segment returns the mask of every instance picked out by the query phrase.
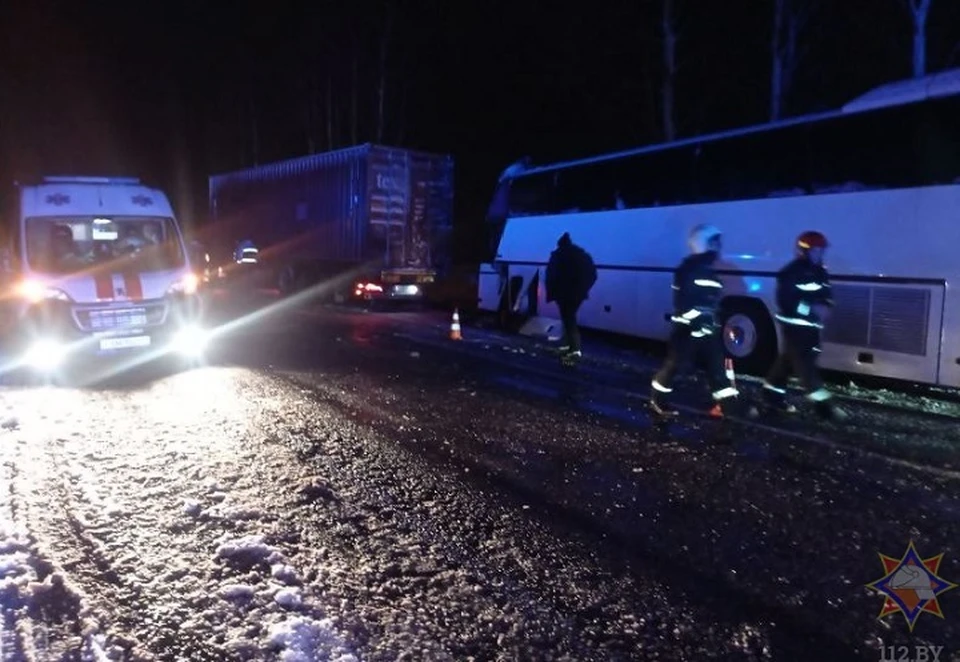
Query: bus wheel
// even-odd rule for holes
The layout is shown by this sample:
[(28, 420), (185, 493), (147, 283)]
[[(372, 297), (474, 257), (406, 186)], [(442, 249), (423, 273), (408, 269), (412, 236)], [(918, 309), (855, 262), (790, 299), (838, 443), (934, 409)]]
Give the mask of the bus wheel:
[(726, 354), (734, 359), (737, 369), (748, 374), (763, 375), (770, 367), (776, 356), (776, 332), (768, 313), (763, 306), (749, 303), (738, 303), (727, 307), (727, 312), (723, 315), (722, 338)]

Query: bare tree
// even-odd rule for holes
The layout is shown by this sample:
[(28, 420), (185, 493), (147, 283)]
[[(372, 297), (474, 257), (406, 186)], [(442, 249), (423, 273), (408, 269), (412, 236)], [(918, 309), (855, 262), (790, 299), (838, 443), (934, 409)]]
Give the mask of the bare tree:
[(676, 138), (675, 112), (675, 84), (677, 68), (676, 47), (678, 36), (678, 27), (676, 22), (674, 0), (663, 0), (662, 7), (662, 35), (663, 76), (661, 92), (662, 104), (662, 115), (664, 139), (669, 142)]
[[(350, 122), (350, 135), (351, 145), (358, 145), (358, 111), (360, 90), (359, 79), (359, 55), (356, 45), (352, 50), (351, 89)], [(358, 39), (355, 43), (359, 43)]]
[(335, 127), (334, 116), (333, 93), (333, 78), (332, 73), (328, 70), (327, 75), (326, 98), (326, 124), (327, 146), (327, 150), (333, 150), (335, 146)]
[(382, 143), (384, 138), (386, 121), (385, 110), (387, 79), (387, 60), (389, 43), (393, 24), (392, 2), (388, 7), (380, 43), (377, 100), (376, 143)]
[(260, 155), (259, 151), (260, 145), (259, 116), (257, 105), (252, 90), (247, 100), (248, 101), (251, 145), (252, 151), (253, 165), (259, 165)]
[(240, 157), (242, 165), (258, 165), (259, 161), (260, 132), (258, 106), (252, 85), (248, 84), (239, 97), (237, 106), (238, 128), (238, 143), (240, 147)]
[(321, 113), (321, 96), (319, 88), (319, 80), (315, 68), (311, 66), (304, 77), (300, 91), (301, 99), (301, 107), (304, 135), (308, 154), (315, 154), (318, 150), (318, 130)]
[(816, 6), (816, 2), (809, 0), (802, 1), (794, 0), (774, 0), (774, 12), (771, 39), (771, 52), (772, 60), (771, 79), (770, 120), (775, 121), (782, 118), (785, 101), (790, 92), (795, 74), (803, 54), (798, 48), (799, 38)]
[(911, 13), (913, 25), (913, 42), (912, 65), (914, 77), (923, 77), (926, 73), (926, 25), (932, 0), (900, 0)]
[(399, 94), (399, 101), (397, 114), (398, 120), (396, 131), (396, 140), (398, 145), (403, 145), (406, 135), (406, 123), (407, 91), (405, 87), (401, 87)]

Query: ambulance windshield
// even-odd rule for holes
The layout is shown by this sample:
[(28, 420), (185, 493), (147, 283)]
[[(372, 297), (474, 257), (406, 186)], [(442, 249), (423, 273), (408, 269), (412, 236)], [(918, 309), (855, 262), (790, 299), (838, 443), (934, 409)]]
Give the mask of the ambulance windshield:
[(185, 261), (179, 235), (172, 219), (132, 217), (34, 217), (26, 220), (26, 257), (31, 268), (42, 272), (62, 274), (78, 272), (95, 266), (113, 262), (125, 269), (135, 269), (139, 271), (159, 271), (183, 267)]

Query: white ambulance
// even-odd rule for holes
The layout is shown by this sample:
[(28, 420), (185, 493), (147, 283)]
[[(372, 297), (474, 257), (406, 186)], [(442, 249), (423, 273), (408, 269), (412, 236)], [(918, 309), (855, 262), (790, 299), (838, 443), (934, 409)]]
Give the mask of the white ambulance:
[(37, 184), (19, 185), (4, 210), (7, 233), (2, 272), (7, 286), (3, 319), (7, 352), (15, 364), (41, 370), (54, 370), (72, 358), (121, 354), (136, 350), (162, 355), (172, 352), (195, 355), (201, 353), (208, 337), (201, 327), (198, 279), (169, 201), (162, 191), (145, 186), (138, 179), (95, 177), (47, 177)]

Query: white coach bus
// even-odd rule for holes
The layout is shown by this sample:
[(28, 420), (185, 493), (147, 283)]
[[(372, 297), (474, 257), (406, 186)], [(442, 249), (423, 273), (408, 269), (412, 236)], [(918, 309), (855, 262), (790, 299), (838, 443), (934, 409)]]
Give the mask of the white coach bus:
[(960, 387), (960, 68), (923, 78), (884, 85), (856, 99), (837, 111), (528, 170), (503, 181), (494, 204), (509, 208), (493, 226), (496, 257), (479, 270), (479, 303), (481, 310), (525, 316), (531, 329), (560, 325), (555, 305), (545, 303), (543, 281), (546, 262), (564, 231), (594, 256), (599, 278), (580, 314), (583, 327), (656, 340), (668, 338), (672, 271), (686, 253), (686, 233), (698, 223), (709, 222), (724, 231), (724, 252), (721, 271), (725, 286), (723, 339), (741, 371), (765, 370), (777, 351), (778, 331), (773, 321), (775, 273), (792, 258), (795, 237), (806, 229), (824, 232), (832, 245), (826, 256), (838, 304), (825, 330), (821, 366), (833, 370)]

